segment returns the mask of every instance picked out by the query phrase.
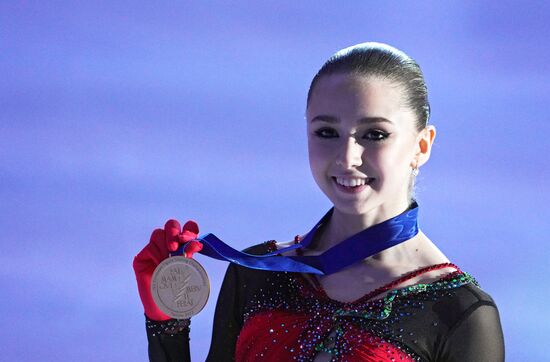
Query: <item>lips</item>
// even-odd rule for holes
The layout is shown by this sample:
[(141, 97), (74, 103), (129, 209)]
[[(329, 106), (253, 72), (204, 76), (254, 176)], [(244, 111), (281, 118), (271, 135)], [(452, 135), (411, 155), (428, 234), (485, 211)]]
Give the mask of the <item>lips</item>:
[(332, 177), (334, 183), (336, 188), (341, 191), (345, 193), (357, 193), (362, 191), (368, 186), (376, 179), (372, 178), (367, 178), (345, 177)]
[(347, 187), (354, 187), (363, 185), (368, 184), (373, 181), (373, 178), (353, 177), (336, 176), (332, 178), (340, 185)]

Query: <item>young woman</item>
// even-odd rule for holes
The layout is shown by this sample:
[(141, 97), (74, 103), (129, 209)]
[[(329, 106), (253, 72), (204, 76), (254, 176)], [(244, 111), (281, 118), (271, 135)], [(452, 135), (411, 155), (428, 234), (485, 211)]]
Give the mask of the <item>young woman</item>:
[[(435, 126), (428, 124), (430, 110), (425, 82), (419, 66), (406, 54), (385, 44), (364, 43), (339, 51), (324, 64), (312, 81), (307, 98), (307, 135), (310, 167), (316, 183), (334, 206), (310, 232), (288, 243), (266, 242), (247, 249), (245, 253), (260, 255), (279, 253), (278, 260), (298, 261), (320, 272), (307, 273), (285, 268), (260, 270), (233, 264), (228, 268), (217, 303), (209, 361), (504, 361), (504, 345), (498, 310), (492, 298), (481, 289), (473, 277), (451, 262), (418, 227), (416, 221), (418, 206), (413, 196), (415, 178), (421, 166), (428, 161), (436, 134)], [(188, 331), (186, 321), (171, 320), (156, 308), (150, 297), (147, 283), (154, 267), (182, 242), (188, 244), (189, 256), (200, 247), (197, 224), (189, 221), (181, 231), (179, 224), (173, 220), (154, 232), (150, 243), (136, 258), (134, 265), (147, 320), (151, 360), (170, 360), (170, 353), (184, 361), (188, 356)]]

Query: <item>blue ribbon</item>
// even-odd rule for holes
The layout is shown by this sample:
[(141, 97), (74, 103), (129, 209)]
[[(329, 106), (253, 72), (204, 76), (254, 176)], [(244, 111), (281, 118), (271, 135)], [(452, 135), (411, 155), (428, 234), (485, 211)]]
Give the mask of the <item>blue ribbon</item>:
[[(289, 246), (264, 255), (255, 255), (242, 252), (229, 246), (212, 233), (205, 234), (196, 239), (203, 243), (203, 248), (199, 253), (213, 258), (231, 262), (249, 268), (262, 270), (307, 273), (322, 275), (328, 275), (339, 271), (349, 266), (384, 250), (399, 244), (415, 236), (419, 231), (417, 222), (418, 212), (418, 205), (415, 200), (408, 210), (381, 223), (372, 226), (348, 238), (317, 256), (282, 256), (281, 254), (291, 250), (308, 247), (312, 241), (317, 229), (327, 221), (333, 212), (332, 207), (304, 238), (300, 243)], [(177, 253), (181, 254), (185, 245), (182, 245)]]

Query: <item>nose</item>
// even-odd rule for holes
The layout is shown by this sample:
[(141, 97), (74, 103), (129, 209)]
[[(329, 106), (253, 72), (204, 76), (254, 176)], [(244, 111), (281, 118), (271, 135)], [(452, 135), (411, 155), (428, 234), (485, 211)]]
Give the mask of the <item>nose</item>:
[(344, 140), (339, 153), (336, 159), (336, 164), (341, 166), (347, 169), (360, 166), (362, 165), (362, 155), (364, 150), (363, 146), (359, 144), (356, 140), (354, 136), (351, 136)]

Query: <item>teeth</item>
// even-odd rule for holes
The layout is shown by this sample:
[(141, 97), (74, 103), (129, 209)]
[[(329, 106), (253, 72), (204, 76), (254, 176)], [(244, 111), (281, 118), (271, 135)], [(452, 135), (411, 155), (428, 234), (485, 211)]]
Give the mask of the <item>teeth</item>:
[(362, 185), (366, 185), (367, 179), (359, 178), (348, 178), (336, 177), (336, 182), (341, 185), (348, 187), (354, 187)]

